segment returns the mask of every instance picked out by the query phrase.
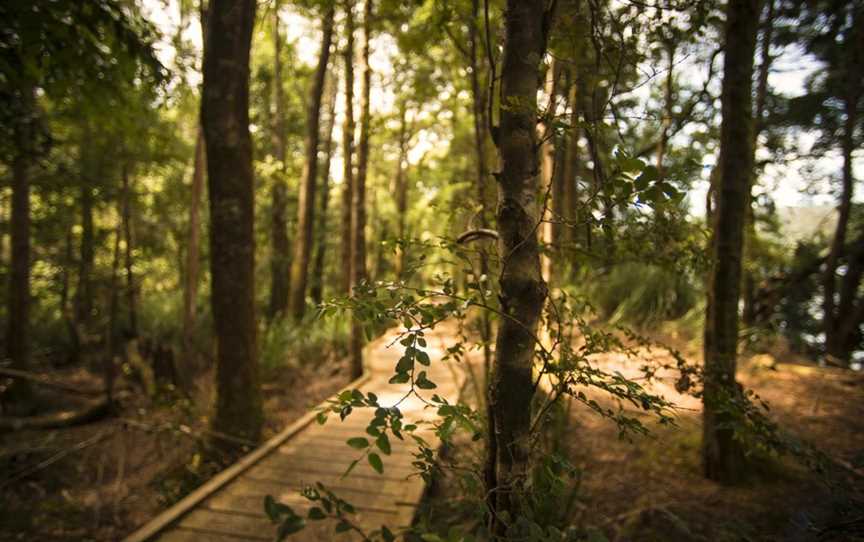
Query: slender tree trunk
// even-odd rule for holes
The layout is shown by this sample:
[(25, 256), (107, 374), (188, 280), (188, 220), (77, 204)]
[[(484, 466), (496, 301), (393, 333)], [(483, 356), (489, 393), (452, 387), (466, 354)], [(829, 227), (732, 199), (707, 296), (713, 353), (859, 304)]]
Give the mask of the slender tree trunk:
[[(826, 339), (826, 354), (842, 364), (848, 363), (851, 352), (849, 348), (850, 340), (845, 330), (856, 330), (854, 325), (847, 325), (847, 321), (856, 319), (851, 310), (852, 298), (840, 296), (840, 310), (837, 306), (836, 292), (837, 272), (846, 241), (854, 196), (853, 153), (855, 149), (855, 131), (858, 121), (858, 112), (862, 91), (860, 79), (864, 53), (857, 49), (864, 46), (864, 15), (860, 9), (855, 11), (851, 36), (852, 45), (848, 51), (846, 71), (846, 82), (847, 86), (844, 99), (845, 118), (842, 139), (842, 189), (838, 211), (838, 220), (835, 233), (827, 260), (823, 283), (824, 296), (823, 303), (823, 327)], [(844, 280), (852, 280), (849, 276)], [(847, 293), (851, 289), (847, 285)]]
[(672, 122), (674, 93), (674, 65), (675, 61), (676, 45), (675, 41), (670, 40), (666, 45), (668, 57), (668, 68), (664, 90), (664, 108), (663, 117), (661, 123), (661, 132), (657, 150), (656, 165), (658, 172), (658, 178), (661, 180), (665, 179), (666, 172), (664, 166), (664, 161), (667, 150), (670, 130)]
[(345, 0), (345, 30), (347, 42), (344, 53), (345, 73), (345, 119), (343, 129), (343, 182), (341, 207), (342, 231), (341, 258), (343, 267), (342, 284), (342, 291), (346, 294), (350, 292), (352, 276), (351, 265), (352, 239), (351, 235), (352, 205), (352, 199), (354, 180), (353, 162), (355, 121), (354, 116), (354, 34), (355, 27), (354, 20), (354, 0)]
[(103, 385), (110, 404), (113, 399), (114, 365), (115, 356), (120, 352), (122, 343), (119, 322), (119, 308), (121, 239), (124, 235), (125, 196), (122, 192), (118, 195), (117, 202), (118, 220), (114, 230), (114, 239), (112, 255), (110, 286), (110, 299), (107, 331), (108, 343), (103, 370)]
[(129, 175), (129, 166), (124, 164), (122, 173), (123, 189), (123, 223), (125, 250), (125, 264), (127, 307), (128, 314), (127, 333), (128, 339), (134, 339), (138, 337), (136, 288), (133, 265), (133, 248), (132, 221), (132, 203), (133, 193), (131, 187)]
[[(570, 73), (568, 102), (570, 107), (570, 128), (567, 143), (566, 155), (563, 161), (562, 200), (563, 218), (565, 222), (565, 226), (562, 231), (561, 243), (571, 251), (577, 238), (575, 227), (579, 216), (577, 212), (577, 198), (576, 179), (580, 166), (580, 149), (579, 140), (581, 133), (579, 126), (578, 87), (576, 83), (576, 67), (573, 67)], [(575, 258), (570, 262), (575, 265)]]
[(325, 129), (326, 137), (324, 148), (325, 155), (323, 167), (321, 173), (321, 191), (320, 204), (316, 229), (315, 252), (310, 290), (310, 294), (315, 305), (320, 305), (323, 297), (325, 262), (325, 257), (327, 250), (327, 218), (330, 194), (330, 173), (333, 148), (333, 129), (335, 125), (335, 107), (338, 91), (338, 81), (334, 71), (329, 79), (329, 88), (327, 125)]
[[(90, 179), (84, 178), (82, 182), (79, 195), (79, 202), (81, 214), (81, 233), (78, 276), (78, 283), (76, 291), (76, 325), (81, 331), (79, 335), (89, 335), (89, 324), (91, 320), (93, 305), (93, 294), (91, 277), (95, 259), (93, 212), (94, 201), (93, 189), (90, 185)], [(87, 341), (85, 337), (85, 345)]]
[[(210, 239), (212, 306), (217, 347), (217, 401), (212, 426), (215, 431), (252, 442), (259, 441), (263, 418), (256, 352), (256, 325), (254, 301), (254, 205), (251, 138), (248, 129), (250, 47), (255, 15), (255, 0), (211, 0), (208, 18), (208, 35), (203, 64), (202, 123), (207, 151), (207, 169), (211, 224)], [(237, 447), (233, 441), (221, 440), (216, 443), (223, 448)]]
[(554, 221), (558, 219), (554, 212), (556, 206), (555, 181), (556, 148), (553, 124), (557, 98), (557, 82), (556, 63), (554, 57), (551, 57), (546, 71), (545, 90), (549, 100), (547, 116), (544, 123), (543, 138), (541, 150), (541, 190), (543, 197), (543, 205), (542, 214), (544, 222), (541, 229), (542, 239), (545, 249), (541, 259), (541, 265), (543, 277), (547, 284), (551, 282), (552, 264), (552, 248), (555, 242), (555, 226)]
[[(360, 114), (361, 118), (358, 151), (357, 174), (352, 187), (351, 242), (351, 288), (356, 288), (366, 277), (366, 242), (365, 238), (366, 216), (366, 185), (369, 151), (371, 68), (369, 61), (370, 57), (371, 21), (373, 10), (372, 0), (364, 0), (363, 38), (361, 59), (363, 68), (360, 102)], [(363, 371), (363, 332), (362, 323), (354, 317), (352, 323), (350, 343), (351, 373), (354, 378), (361, 376)]]
[(197, 132), (191, 191), (185, 260), (186, 273), (184, 286), (183, 339), (184, 357), (188, 364), (194, 357), (194, 340), (199, 279), (200, 243), (200, 203), (203, 191), (204, 179), (205, 153), (203, 133), (199, 123)]
[[(34, 126), (36, 112), (35, 99), (35, 89), (31, 87), (21, 89), (22, 108), (29, 117), (21, 119), (15, 126), (15, 137), (16, 155), (12, 164), (12, 194), (10, 223), (11, 255), (7, 317), (8, 323), (6, 339), (6, 356), (11, 359), (13, 368), (27, 370), (30, 363), (30, 306), (31, 302), (30, 277), (30, 171), (33, 150)], [(15, 379), (6, 393), (15, 411), (26, 412), (30, 407), (32, 391), (28, 383), (20, 379)]]
[[(407, 134), (406, 105), (403, 101), (400, 105), (400, 124), (398, 140), (398, 153), (395, 180), (395, 189), (397, 217), (397, 238), (404, 242), (406, 235), (407, 191), (407, 183), (405, 166), (407, 151)], [(401, 278), (405, 270), (405, 262), (406, 258), (405, 247), (397, 245), (395, 267), (395, 274), (397, 281)]]
[(268, 316), (271, 320), (282, 316), (288, 307), (291, 265), (291, 246), (289, 237), (287, 216), (288, 198), (286, 152), (286, 134), (282, 66), (282, 40), (280, 30), (279, 16), (280, 1), (276, 0), (274, 5), (273, 22), (274, 48), (274, 82), (275, 118), (273, 124), (273, 139), (276, 157), (280, 164), (280, 173), (274, 183), (272, 190), (271, 229), (272, 244), (271, 251), (271, 286)]
[[(754, 152), (758, 145), (758, 139), (764, 126), (764, 116), (768, 91), (768, 79), (770, 72), (772, 60), (770, 50), (773, 37), (774, 0), (767, 0), (765, 8), (765, 16), (762, 22), (763, 27), (759, 69), (756, 94), (753, 133), (753, 144)], [(743, 303), (742, 319), (745, 325), (754, 325), (756, 318), (755, 307), (756, 285), (756, 278), (753, 272), (749, 267), (745, 267), (742, 297)], [(745, 258), (749, 260), (753, 257), (753, 246), (756, 240), (756, 232), (755, 211), (752, 190), (758, 180), (758, 173), (754, 166), (753, 178), (748, 196), (748, 204), (747, 227), (745, 235)]]
[[(486, 489), (497, 496), (492, 518), (500, 518), (505, 511), (511, 519), (519, 516), (519, 507), (529, 482), (530, 425), (532, 414), (530, 406), (533, 393), (532, 372), (537, 326), (548, 291), (541, 274), (536, 227), (541, 214), (536, 201), (539, 187), (536, 101), (541, 62), (545, 54), (549, 17), (533, 0), (508, 0), (505, 16), (505, 37), (501, 71), (500, 104), (518, 103), (525, 107), (501, 109), (498, 143), (499, 157), (497, 229), (499, 236), (499, 256), (503, 265), (499, 277), (501, 310), (510, 317), (500, 319), (495, 352), (496, 359), (489, 400), (494, 419), (497, 456), (497, 486)], [(506, 527), (499, 519), (494, 519), (493, 533), (502, 536)]]
[(323, 20), (321, 50), (311, 89), (307, 114), (306, 159), (302, 176), (298, 205), (298, 219), (297, 236), (291, 270), (290, 310), (295, 320), (301, 320), (305, 312), (307, 279), (313, 239), (316, 185), (318, 166), (318, 151), (320, 135), (320, 115), (333, 32), (333, 24), (335, 8), (334, 4), (330, 2)]
[(742, 266), (743, 232), (754, 159), (752, 140), (752, 126), (753, 122), (751, 96), (753, 64), (759, 17), (759, 0), (729, 0), (725, 34), (726, 51), (722, 90), (721, 169), (712, 252), (713, 270), (710, 282), (710, 295), (706, 326), (705, 361), (703, 436), (703, 464), (706, 477), (721, 482), (732, 482), (741, 477), (744, 457), (741, 443), (735, 439), (732, 424), (738, 422), (724, 406), (739, 396), (741, 391), (735, 379), (738, 336), (738, 306)]

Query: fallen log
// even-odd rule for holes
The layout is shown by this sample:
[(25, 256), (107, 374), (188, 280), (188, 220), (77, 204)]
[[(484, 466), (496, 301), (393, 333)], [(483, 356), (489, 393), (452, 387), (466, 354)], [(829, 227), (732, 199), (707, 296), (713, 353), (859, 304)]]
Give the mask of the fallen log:
[(91, 422), (106, 416), (110, 411), (110, 404), (106, 396), (95, 401), (91, 401), (77, 409), (32, 416), (0, 416), (0, 431), (16, 431), (26, 429), (50, 429), (67, 427)]
[(77, 395), (92, 397), (102, 395), (105, 391), (83, 388), (60, 382), (42, 375), (23, 370), (4, 367), (0, 367), (0, 377), (14, 378), (24, 380), (41, 386), (53, 388), (61, 391)]

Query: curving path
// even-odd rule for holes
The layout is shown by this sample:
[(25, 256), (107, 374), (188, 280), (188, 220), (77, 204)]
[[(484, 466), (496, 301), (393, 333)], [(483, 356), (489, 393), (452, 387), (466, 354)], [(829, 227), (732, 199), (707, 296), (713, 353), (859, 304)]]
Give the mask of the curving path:
[[(324, 426), (315, 423), (315, 412), (311, 411), (299, 420), (175, 505), (156, 517), (126, 538), (126, 542), (156, 540), (168, 542), (191, 541), (235, 542), (253, 540), (270, 541), (274, 539), (275, 527), (265, 515), (263, 506), (264, 496), (271, 495), (304, 515), (310, 505), (298, 492), (306, 484), (321, 482), (357, 509), (351, 520), (367, 532), (385, 525), (393, 529), (410, 525), (425, 488), (423, 479), (412, 475), (414, 443), (391, 438), (392, 454), (384, 457), (384, 474), (379, 474), (362, 460), (348, 477), (341, 477), (348, 465), (363, 454), (344, 443), (349, 437), (363, 436), (372, 412), (357, 411), (342, 422), (333, 414)], [(348, 386), (377, 394), (381, 405), (394, 404), (405, 392), (408, 386), (387, 384), (403, 348), (397, 343), (388, 348), (396, 333), (391, 332), (369, 344), (366, 350), (367, 375)], [(451, 364), (439, 362), (447, 345), (443, 341), (452, 336), (445, 325), (426, 335), (428, 346), (426, 350), (433, 362), (427, 373), (438, 387), (423, 394), (430, 396), (435, 393), (455, 403), (464, 378), (460, 370)], [(308, 521), (305, 529), (290, 538), (298, 541), (359, 540), (359, 536), (351, 533), (335, 534), (333, 521)], [(413, 397), (399, 405), (407, 421), (433, 418), (435, 412)], [(416, 433), (436, 447), (438, 443), (431, 430)]]

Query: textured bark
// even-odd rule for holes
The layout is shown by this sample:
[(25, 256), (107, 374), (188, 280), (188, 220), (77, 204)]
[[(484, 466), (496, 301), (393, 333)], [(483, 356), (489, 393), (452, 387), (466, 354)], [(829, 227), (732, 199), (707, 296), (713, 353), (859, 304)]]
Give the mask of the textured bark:
[(191, 198), (189, 206), (189, 216), (185, 262), (186, 274), (184, 283), (183, 338), (184, 357), (188, 362), (194, 358), (193, 340), (195, 331), (197, 303), (199, 280), (200, 242), (200, 203), (203, 191), (204, 180), (205, 156), (204, 140), (202, 130), (199, 124), (197, 134), (191, 188)]
[[(397, 217), (397, 239), (405, 240), (406, 234), (407, 194), (407, 182), (405, 168), (405, 164), (407, 152), (407, 146), (406, 105), (403, 101), (400, 105), (400, 125), (398, 139), (398, 153), (395, 177), (395, 193)], [(397, 280), (402, 277), (405, 269), (405, 247), (397, 246), (395, 266), (395, 273)]]
[[(12, 165), (12, 193), (10, 225), (11, 253), (7, 315), (6, 356), (11, 359), (13, 368), (26, 370), (30, 362), (30, 300), (30, 170), (33, 141), (33, 122), (35, 117), (34, 88), (24, 88), (21, 93), (23, 108), (25, 112), (24, 118), (15, 128), (15, 141), (16, 153)], [(7, 398), (22, 411), (26, 410), (31, 398), (31, 389), (27, 382), (15, 380), (6, 393)]]
[[(255, 0), (211, 0), (208, 17), (208, 35), (203, 66), (202, 122), (207, 151), (207, 166), (211, 224), (210, 239), (212, 306), (217, 347), (217, 400), (212, 426), (215, 431), (252, 442), (259, 440), (263, 416), (256, 353), (256, 326), (254, 304), (254, 206), (251, 138), (248, 130), (249, 80), (249, 56), (255, 13)], [(221, 447), (232, 447), (233, 441), (221, 440), (216, 443)]]
[(323, 297), (325, 261), (327, 250), (327, 213), (330, 196), (330, 173), (333, 148), (333, 131), (335, 124), (335, 107), (338, 90), (338, 82), (335, 75), (331, 74), (329, 86), (327, 125), (325, 129), (326, 137), (324, 147), (325, 154), (323, 167), (321, 173), (321, 189), (320, 204), (316, 228), (315, 253), (310, 288), (310, 295), (315, 305), (320, 305)]
[[(352, 290), (366, 279), (366, 242), (365, 238), (366, 216), (366, 182), (369, 152), (371, 68), (369, 61), (370, 56), (371, 22), (373, 10), (372, 0), (364, 0), (363, 39), (361, 56), (362, 66), (362, 74), (360, 104), (360, 132), (359, 136), (357, 174), (352, 185), (351, 220), (351, 286)], [(358, 378), (363, 373), (363, 331), (361, 322), (354, 318), (352, 322), (349, 352), (352, 378)]]
[[(862, 93), (861, 71), (864, 67), (864, 53), (859, 49), (864, 48), (864, 8), (854, 10), (853, 26), (849, 38), (852, 43), (847, 49), (846, 82), (844, 101), (845, 118), (841, 143), (843, 160), (841, 180), (842, 188), (838, 210), (838, 221), (826, 263), (823, 279), (823, 327), (826, 338), (826, 353), (842, 365), (847, 363), (858, 341), (858, 316), (853, 308), (858, 286), (854, 272), (854, 260), (850, 258), (850, 269), (843, 278), (843, 287), (837, 300), (837, 272), (845, 244), (854, 196), (853, 153), (855, 149), (855, 131), (858, 121), (858, 111)], [(864, 308), (864, 299), (861, 304)]]
[(282, 167), (272, 189), (271, 226), (271, 285), (268, 315), (270, 319), (282, 317), (288, 307), (291, 266), (291, 247), (288, 231), (287, 213), (288, 199), (286, 156), (286, 133), (282, 76), (281, 40), (279, 19), (278, 17), (280, 2), (276, 0), (274, 4), (273, 21), (274, 51), (274, 73), (273, 92), (275, 103), (275, 116), (273, 120), (272, 133), (275, 156)]
[[(497, 456), (497, 486), (486, 490), (496, 493), (494, 519), (506, 511), (512, 519), (519, 516), (519, 502), (528, 482), (529, 470), (531, 403), (533, 392), (532, 370), (537, 326), (547, 292), (541, 273), (536, 227), (540, 219), (537, 199), (539, 180), (536, 104), (540, 67), (545, 52), (547, 21), (545, 12), (532, 0), (508, 0), (505, 16), (505, 33), (501, 75), (500, 103), (519, 103), (520, 107), (502, 108), (497, 142), (499, 155), (497, 230), (499, 234), (498, 252), (502, 267), (499, 277), (501, 310), (510, 317), (500, 318), (495, 353), (495, 364), (489, 400), (494, 419)], [(501, 536), (505, 526), (496, 518), (492, 532)]]
[(341, 204), (342, 237), (341, 250), (341, 261), (343, 266), (342, 283), (342, 292), (346, 294), (350, 292), (352, 276), (351, 265), (352, 239), (351, 241), (352, 197), (354, 178), (353, 165), (355, 121), (354, 116), (354, 21), (354, 0), (345, 0), (345, 30), (347, 42), (344, 53), (345, 75), (345, 119), (343, 129), (343, 182)]
[(318, 151), (320, 135), (320, 115), (333, 32), (333, 24), (335, 8), (332, 2), (327, 9), (322, 26), (322, 40), (319, 58), (310, 92), (306, 131), (306, 158), (302, 175), (298, 204), (297, 238), (295, 243), (291, 271), (290, 310), (295, 320), (301, 320), (305, 312), (307, 279), (312, 248), (315, 215), (315, 200), (318, 165)]
[(710, 281), (708, 311), (706, 315), (705, 366), (703, 430), (703, 464), (706, 477), (721, 482), (732, 482), (741, 477), (744, 458), (740, 442), (735, 440), (733, 424), (737, 422), (723, 406), (742, 392), (735, 379), (738, 336), (738, 305), (742, 267), (743, 231), (754, 160), (752, 140), (752, 123), (751, 82), (759, 13), (759, 0), (729, 0), (725, 33), (726, 51), (722, 91), (721, 172), (714, 226), (712, 249), (713, 266)]

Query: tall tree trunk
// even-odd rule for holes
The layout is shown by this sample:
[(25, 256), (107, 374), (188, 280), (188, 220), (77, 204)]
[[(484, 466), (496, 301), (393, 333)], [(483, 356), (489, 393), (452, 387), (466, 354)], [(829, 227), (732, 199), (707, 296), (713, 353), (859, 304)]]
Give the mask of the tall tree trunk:
[[(35, 87), (26, 87), (21, 90), (22, 108), (26, 115), (15, 126), (15, 141), (16, 153), (12, 165), (12, 194), (10, 223), (11, 255), (7, 315), (6, 356), (12, 360), (13, 368), (27, 370), (30, 363), (30, 307), (31, 301), (30, 276), (30, 169), (33, 151), (35, 114)], [(26, 412), (30, 407), (32, 391), (28, 383), (20, 379), (15, 379), (6, 394), (15, 411)]]
[[(360, 104), (360, 128), (358, 154), (357, 174), (352, 186), (351, 241), (351, 286), (353, 291), (366, 277), (366, 242), (365, 238), (366, 216), (366, 183), (369, 153), (371, 69), (370, 58), (371, 21), (373, 10), (372, 0), (364, 0), (363, 38), (361, 58), (362, 62), (362, 74)], [(352, 377), (357, 378), (363, 374), (363, 331), (362, 324), (357, 318), (353, 318), (352, 322), (349, 352)]]
[(315, 252), (310, 293), (315, 305), (320, 305), (323, 299), (325, 260), (327, 249), (327, 218), (330, 195), (330, 173), (333, 148), (333, 131), (335, 124), (335, 108), (338, 91), (338, 79), (333, 71), (329, 80), (329, 88), (327, 124), (325, 130), (326, 136), (324, 148), (325, 155), (323, 167), (321, 173), (321, 189), (320, 204), (316, 229)]
[(110, 404), (113, 398), (114, 366), (114, 360), (121, 349), (122, 341), (119, 323), (119, 310), (121, 239), (124, 235), (123, 226), (125, 211), (125, 194), (121, 191), (117, 199), (118, 220), (114, 229), (114, 238), (110, 282), (110, 296), (107, 333), (108, 338), (103, 370), (103, 385)]
[(351, 233), (352, 209), (352, 197), (354, 181), (353, 163), (355, 122), (354, 117), (354, 32), (355, 28), (354, 17), (354, 0), (345, 0), (344, 6), (345, 12), (345, 32), (347, 41), (344, 53), (345, 75), (345, 119), (343, 129), (343, 183), (341, 203), (342, 238), (341, 251), (341, 259), (343, 267), (342, 282), (342, 291), (346, 294), (350, 292), (352, 276), (351, 265), (352, 241)]
[(276, 157), (280, 164), (280, 173), (274, 183), (272, 190), (271, 229), (271, 285), (268, 315), (270, 319), (281, 317), (288, 307), (291, 265), (291, 247), (288, 232), (287, 212), (288, 198), (286, 152), (286, 132), (284, 102), (282, 64), (282, 42), (279, 18), (280, 1), (276, 0), (274, 5), (273, 22), (274, 50), (274, 82), (275, 118), (273, 124), (273, 139)]
[(544, 122), (543, 139), (541, 149), (541, 189), (544, 207), (542, 211), (544, 221), (541, 227), (541, 234), (545, 249), (541, 259), (541, 265), (543, 278), (548, 284), (551, 280), (552, 266), (552, 248), (555, 242), (555, 222), (558, 218), (554, 212), (556, 206), (555, 181), (556, 148), (553, 124), (557, 100), (557, 82), (556, 63), (554, 57), (550, 57), (546, 72), (545, 91), (548, 97), (547, 118)]
[[(211, 427), (217, 432), (252, 442), (259, 441), (263, 419), (256, 351), (256, 325), (254, 301), (254, 204), (251, 137), (248, 128), (250, 46), (255, 16), (255, 0), (211, 0), (208, 17), (208, 35), (203, 64), (202, 122), (207, 150), (207, 167), (211, 222), (210, 239), (212, 306), (217, 346), (217, 401)], [(236, 448), (236, 441), (220, 440), (215, 443), (224, 448)]]
[(291, 271), (290, 310), (295, 320), (301, 320), (305, 312), (307, 279), (313, 239), (316, 184), (318, 167), (318, 151), (320, 135), (320, 114), (332, 39), (335, 5), (330, 3), (325, 14), (322, 26), (322, 39), (319, 59), (310, 91), (309, 107), (307, 112), (306, 157), (302, 177), (298, 203), (297, 239), (295, 243)]
[(90, 178), (83, 178), (79, 193), (79, 201), (81, 216), (81, 233), (78, 276), (75, 301), (76, 309), (76, 324), (85, 343), (87, 342), (86, 335), (90, 332), (88, 328), (91, 320), (93, 305), (92, 276), (95, 255), (93, 214), (94, 198), (93, 190)]
[[(398, 140), (398, 153), (395, 177), (395, 193), (397, 217), (397, 238), (403, 242), (406, 236), (407, 184), (405, 166), (407, 150), (407, 134), (406, 105), (404, 101), (400, 105), (400, 124)], [(397, 281), (401, 278), (405, 270), (405, 245), (397, 245), (395, 267), (395, 274)]]
[(138, 337), (136, 288), (133, 265), (132, 207), (133, 194), (129, 177), (129, 166), (124, 163), (122, 172), (123, 192), (123, 228), (124, 232), (126, 287), (128, 321), (127, 326), (127, 335), (130, 340)]
[(525, 107), (501, 108), (499, 134), (497, 140), (499, 155), (497, 230), (499, 234), (498, 250), (502, 265), (499, 277), (501, 310), (509, 317), (500, 319), (495, 352), (495, 364), (489, 401), (494, 418), (497, 456), (496, 485), (486, 489), (496, 495), (495, 509), (492, 513), (494, 535), (502, 536), (506, 527), (499, 519), (505, 511), (510, 518), (516, 518), (529, 480), (530, 425), (532, 414), (530, 406), (533, 393), (532, 373), (537, 325), (548, 290), (541, 274), (536, 228), (540, 215), (537, 203), (539, 185), (536, 105), (540, 66), (545, 53), (550, 14), (543, 12), (533, 0), (508, 0), (505, 16), (505, 33), (501, 75), (500, 100), (502, 104), (518, 103)]
[(742, 393), (735, 379), (738, 336), (738, 305), (742, 267), (743, 231), (754, 160), (752, 137), (753, 122), (751, 96), (753, 64), (759, 17), (759, 0), (729, 0), (725, 33), (726, 52), (722, 90), (721, 170), (712, 246), (713, 263), (706, 323), (703, 432), (703, 465), (707, 478), (722, 482), (731, 482), (741, 477), (744, 457), (741, 443), (735, 439), (732, 425), (739, 421), (729, 414), (727, 404)]
[(204, 183), (205, 153), (203, 133), (199, 122), (197, 132), (191, 190), (191, 199), (189, 207), (189, 218), (185, 259), (186, 274), (184, 283), (183, 338), (184, 359), (189, 362), (195, 357), (193, 344), (195, 331), (197, 302), (199, 281), (200, 239), (200, 204)]
[[(851, 352), (849, 348), (850, 341), (845, 330), (852, 330), (856, 327), (847, 325), (849, 319), (856, 319), (850, 308), (853, 302), (851, 297), (839, 299), (840, 311), (837, 306), (836, 292), (837, 272), (846, 241), (854, 194), (853, 155), (855, 148), (855, 131), (858, 121), (858, 109), (862, 94), (860, 76), (864, 54), (857, 48), (864, 47), (864, 12), (858, 8), (854, 13), (850, 40), (852, 44), (847, 53), (846, 80), (846, 89), (844, 99), (845, 118), (842, 139), (842, 189), (838, 211), (838, 219), (834, 236), (827, 260), (823, 283), (824, 296), (823, 303), (823, 327), (826, 338), (826, 354), (842, 364), (848, 363)], [(846, 287), (847, 292), (857, 290)]]
[[(579, 127), (578, 86), (576, 82), (576, 72), (578, 68), (574, 66), (569, 73), (569, 91), (568, 102), (570, 109), (570, 128), (567, 140), (567, 147), (563, 165), (562, 209), (565, 226), (562, 230), (561, 244), (571, 250), (577, 238), (576, 228), (578, 219), (576, 179), (580, 166), (580, 150), (579, 139), (581, 135), (581, 131)], [(571, 264), (575, 266), (575, 259), (571, 259)]]
[[(760, 55), (760, 64), (757, 83), (753, 132), (753, 144), (754, 152), (758, 145), (758, 139), (764, 126), (764, 119), (768, 90), (768, 79), (770, 72), (772, 60), (770, 49), (773, 38), (774, 10), (774, 0), (767, 0), (765, 8), (765, 16), (762, 22), (763, 28)], [(743, 304), (742, 318), (745, 325), (754, 325), (756, 318), (755, 310), (756, 278), (752, 270), (747, 266), (744, 271), (742, 298)], [(745, 258), (749, 261), (753, 256), (753, 246), (756, 240), (756, 227), (754, 201), (752, 191), (758, 179), (758, 173), (754, 167), (753, 178), (748, 196), (747, 228), (745, 235)]]

